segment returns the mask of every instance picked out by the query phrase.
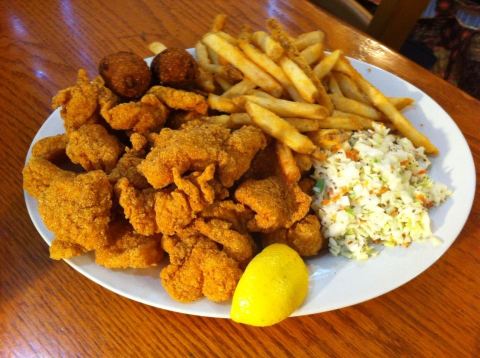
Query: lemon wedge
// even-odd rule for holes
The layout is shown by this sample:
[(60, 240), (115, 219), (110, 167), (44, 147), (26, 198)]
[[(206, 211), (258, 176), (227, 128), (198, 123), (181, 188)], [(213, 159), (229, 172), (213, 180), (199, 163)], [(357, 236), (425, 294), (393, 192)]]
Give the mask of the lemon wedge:
[(234, 293), (231, 310), (231, 317), (234, 321), (255, 326), (269, 326), (277, 323), (286, 318), (303, 303), (308, 291), (308, 270), (304, 262), (295, 250), (284, 244), (272, 244), (264, 249), (261, 253), (254, 257), (248, 265), (239, 282)]

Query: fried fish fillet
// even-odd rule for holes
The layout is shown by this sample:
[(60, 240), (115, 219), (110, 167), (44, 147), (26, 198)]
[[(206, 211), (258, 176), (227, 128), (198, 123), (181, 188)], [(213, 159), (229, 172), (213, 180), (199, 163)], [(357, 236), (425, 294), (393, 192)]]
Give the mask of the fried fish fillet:
[(53, 232), (56, 240), (76, 244), (87, 250), (91, 250), (105, 246), (107, 242), (107, 232), (110, 219), (110, 210), (112, 206), (112, 200), (111, 196), (112, 188), (105, 173), (99, 170), (73, 176), (57, 177), (40, 196), (38, 202), (40, 215), (47, 228)]
[(115, 168), (109, 173), (108, 177), (111, 183), (114, 184), (121, 178), (127, 178), (130, 183), (137, 189), (146, 189), (150, 187), (150, 186), (145, 177), (138, 171), (137, 166), (141, 163), (143, 159), (140, 153), (136, 151), (131, 150), (123, 154), (116, 164)]
[(204, 296), (213, 301), (220, 302), (229, 300), (232, 296), (242, 272), (237, 262), (219, 249), (218, 245), (214, 242), (192, 230), (186, 230), (174, 236), (163, 236), (162, 241), (162, 246), (169, 255), (170, 263), (162, 270), (160, 275), (163, 287), (171, 297), (180, 302), (192, 302)]
[(298, 252), (302, 256), (307, 257), (316, 255), (326, 244), (321, 232), (321, 226), (318, 217), (315, 215), (308, 215), (287, 229), (282, 228), (270, 233), (262, 234), (262, 243), (264, 247), (274, 243), (283, 243), (288, 245)]
[(306, 215), (310, 207), (311, 197), (304, 193), (296, 183), (288, 185), (278, 175), (260, 180), (254, 180), (250, 179), (240, 184), (234, 194), (236, 199), (241, 203), (247, 206), (255, 212), (255, 217), (247, 223), (250, 231), (270, 232), (282, 228), (288, 228), (301, 219)]
[(67, 143), (68, 141), (66, 134), (58, 134), (60, 135), (51, 136), (43, 138), (38, 141), (33, 145), (32, 150), (32, 156), (34, 157), (43, 158), (50, 161), (55, 161), (65, 156)]
[(72, 178), (76, 175), (72, 172), (61, 169), (46, 159), (39, 157), (32, 157), (24, 168), (23, 171), (23, 188), (34, 198), (38, 199), (41, 195), (51, 184), (55, 180), (59, 178)]
[(66, 148), (67, 155), (73, 163), (81, 165), (86, 171), (98, 169), (101, 169), (108, 173), (115, 167), (117, 161), (123, 150), (121, 145), (116, 137), (108, 133), (106, 129), (101, 124), (85, 124), (78, 129), (71, 131), (68, 137), (68, 142)]
[(245, 126), (230, 134), (230, 130), (219, 125), (204, 123), (200, 125), (190, 123), (178, 130), (164, 129), (155, 138), (155, 143), (153, 148), (142, 163), (138, 167), (153, 187), (159, 189), (173, 183), (172, 169), (177, 169), (180, 175), (190, 170), (202, 170), (211, 164), (218, 164), (218, 175), (223, 186), (229, 187), (246, 172), (255, 154), (267, 144), (264, 134), (258, 129), (252, 126)]
[(164, 128), (155, 139), (155, 144), (153, 148), (142, 163), (138, 167), (139, 171), (145, 176), (150, 184), (155, 188), (160, 189), (172, 183), (173, 179), (172, 169), (175, 168), (181, 176), (188, 170), (204, 170), (208, 165), (217, 163), (222, 150), (222, 145), (226, 141), (230, 134), (229, 130), (217, 125), (206, 125), (191, 127), (185, 129), (175, 130)]
[(125, 268), (145, 268), (158, 265), (162, 259), (163, 253), (159, 235), (149, 236), (144, 236), (134, 232), (131, 226), (127, 223), (119, 221), (112, 224), (109, 229), (109, 244), (95, 250), (95, 262), (105, 267), (118, 269)]
[(170, 108), (188, 111), (194, 111), (200, 114), (205, 114), (208, 109), (208, 105), (206, 99), (202, 96), (196, 93), (171, 88), (162, 86), (154, 86), (149, 89), (148, 94), (153, 94), (163, 102)]
[(156, 131), (163, 127), (169, 112), (168, 108), (153, 94), (147, 94), (143, 96), (139, 102), (131, 102), (119, 104), (116, 106), (110, 109), (102, 111), (103, 116), (107, 122), (113, 129), (120, 130), (132, 130), (139, 133), (148, 133), (152, 131)]
[(55, 109), (61, 106), (61, 115), (64, 122), (65, 129), (68, 134), (71, 131), (79, 128), (83, 125), (89, 123), (97, 123), (100, 117), (100, 111), (114, 106), (118, 101), (118, 97), (112, 93), (109, 89), (105, 87), (103, 79), (99, 76), (92, 81), (89, 80), (87, 73), (84, 69), (79, 69), (77, 77), (77, 84), (59, 91), (52, 99), (52, 108)]

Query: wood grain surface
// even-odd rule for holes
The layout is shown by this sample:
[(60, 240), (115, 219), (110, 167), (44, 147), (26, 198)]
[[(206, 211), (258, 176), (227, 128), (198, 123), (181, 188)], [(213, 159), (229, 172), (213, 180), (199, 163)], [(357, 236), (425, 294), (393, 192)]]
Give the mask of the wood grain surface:
[(375, 357), (384, 356), (471, 357), (480, 355), (480, 210), (478, 183), (476, 199), (470, 218), (459, 237), (445, 255), (427, 271), (404, 286), (373, 300), (351, 307), (321, 314), (289, 319), (273, 327), (261, 329), (245, 326), (226, 320), (188, 316), (149, 307), (114, 294), (77, 273), (65, 263), (49, 260), (47, 247), (31, 223), (24, 203), (21, 174), (27, 150), (34, 135), (50, 112), (50, 99), (57, 90), (73, 83), (77, 68), (85, 67), (93, 76), (99, 59), (106, 54), (120, 50), (131, 50), (142, 56), (150, 55), (146, 45), (153, 40), (160, 40), (169, 46), (192, 47), (199, 36), (207, 30), (214, 15), (222, 11), (230, 16), (228, 28), (233, 30), (246, 23), (256, 28), (263, 27), (265, 18), (275, 16), (294, 33), (320, 28), (327, 32), (329, 44), (344, 49), (347, 54), (376, 65), (396, 74), (417, 86), (434, 98), (455, 120), (467, 139), (475, 158), (478, 180), (480, 165), (480, 103), (449, 84), (369, 38), (300, 0), (242, 1), (187, 1), (139, 0), (135, 1), (51, 0), (39, 1), (17, 0), (0, 3), (0, 295), (0, 356), (30, 357), (35, 356), (55, 357), (60, 356), (111, 357), (142, 356), (310, 356), (347, 357), (356, 356)]

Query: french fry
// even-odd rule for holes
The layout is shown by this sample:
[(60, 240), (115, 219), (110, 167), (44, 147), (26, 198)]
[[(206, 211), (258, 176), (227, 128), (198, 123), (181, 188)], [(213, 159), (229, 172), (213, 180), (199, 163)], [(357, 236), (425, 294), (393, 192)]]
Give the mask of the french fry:
[(225, 115), (209, 116), (202, 117), (202, 120), (209, 123), (223, 125), (228, 128), (232, 128), (231, 127), (230, 115), (224, 114)]
[(222, 76), (228, 80), (232, 82), (237, 82), (243, 80), (244, 77), (242, 72), (235, 67), (228, 63), (224, 65), (219, 66), (219, 70), (218, 74)]
[(312, 141), (306, 136), (302, 134), (293, 126), (272, 112), (252, 102), (247, 102), (245, 107), (253, 122), (268, 134), (275, 138), (297, 152), (305, 154), (309, 154), (314, 152), (316, 148)]
[(333, 74), (330, 74), (328, 80), (328, 86), (331, 93), (339, 96), (343, 96), (343, 94), (335, 77)]
[(229, 80), (222, 76), (218, 74), (215, 74), (214, 77), (215, 80), (219, 85), (222, 89), (224, 91), (225, 91), (229, 90), (232, 86), (232, 85), (229, 81)]
[(240, 112), (242, 113), (232, 113), (230, 116), (230, 118), (231, 122), (238, 126), (240, 126), (244, 125), (251, 124), (253, 123), (251, 118), (248, 113)]
[(207, 100), (208, 104), (210, 108), (218, 111), (227, 113), (240, 112), (241, 110), (233, 103), (231, 99), (222, 97), (214, 94), (210, 93)]
[(151, 52), (156, 55), (162, 52), (168, 48), (162, 43), (157, 41), (149, 44), (148, 47)]
[(278, 98), (274, 97), (262, 90), (261, 90), (256, 89), (252, 90), (247, 93), (248, 95), (252, 95), (257, 97), (261, 97), (273, 99), (277, 99)]
[(316, 96), (318, 103), (326, 107), (329, 111), (333, 111), (333, 105), (323, 85), (311, 68), (300, 55), (299, 51), (292, 39), (277, 20), (271, 18), (267, 20), (267, 26), (270, 30), (273, 38), (279, 42), (284, 49), (287, 56), (297, 64), (304, 73), (311, 81), (317, 89)]
[(325, 36), (323, 32), (319, 30), (315, 31), (309, 32), (299, 35), (294, 41), (294, 43), (298, 50), (302, 51), (304, 49), (316, 43), (323, 43), (324, 39)]
[(282, 69), (286, 75), (293, 84), (298, 92), (305, 102), (309, 103), (313, 103), (315, 102), (318, 91), (315, 85), (310, 79), (301, 69), (294, 61), (287, 57), (283, 57), (280, 61), (280, 65)]
[(341, 96), (332, 94), (330, 96), (334, 105), (337, 110), (349, 113), (354, 114), (375, 120), (381, 120), (382, 116), (377, 110), (369, 105), (363, 103), (358, 101)]
[(274, 61), (279, 60), (282, 55), (284, 51), (280, 44), (271, 38), (266, 32), (262, 31), (257, 31), (252, 34), (252, 39), (255, 44), (261, 49), (262, 49), (264, 53)]
[(400, 111), (398, 111), (395, 107), (382, 93), (366, 80), (365, 80), (361, 74), (356, 71), (346, 59), (342, 59), (348, 67), (349, 71), (349, 75), (359, 87), (368, 97), (373, 104), (390, 120), (398, 131), (407, 138), (411, 140), (416, 147), (424, 147), (427, 154), (437, 155), (439, 152), (437, 147), (424, 135), (417, 130)]
[(218, 55), (212, 48), (208, 47), (207, 46), (207, 51), (210, 59), (213, 65), (219, 65), (220, 63), (219, 57)]
[(195, 46), (195, 53), (199, 66), (205, 69), (206, 71), (211, 72), (209, 69), (212, 64), (209, 58), (207, 47), (202, 43), (201, 42), (197, 42)]
[(271, 75), (274, 79), (278, 81), (283, 88), (287, 91), (292, 99), (298, 100), (302, 98), (291, 82), (285, 74), (281, 67), (276, 64), (272, 59), (252, 45), (246, 41), (243, 40), (239, 41), (239, 46), (246, 55), (247, 57), (264, 70)]
[(196, 78), (196, 82), (199, 87), (206, 92), (210, 93), (215, 91), (215, 86), (212, 74), (201, 67), (199, 67), (198, 70), (198, 75)]
[(243, 80), (232, 86), (220, 96), (227, 98), (231, 98), (243, 95), (252, 90), (257, 86), (253, 83), (253, 82), (246, 78), (243, 79)]
[(243, 107), (247, 102), (251, 102), (261, 106), (273, 112), (281, 117), (296, 117), (314, 119), (319, 119), (326, 118), (328, 112), (325, 107), (317, 104), (301, 103), (290, 101), (274, 98), (261, 97), (249, 95), (234, 98), (233, 101), (238, 107)]
[(414, 99), (406, 97), (387, 97), (390, 102), (399, 110), (403, 110), (404, 108), (409, 106), (413, 104), (414, 103)]
[(308, 134), (308, 137), (320, 148), (329, 150), (339, 146), (350, 138), (351, 132), (337, 129), (324, 129), (314, 132)]
[(298, 167), (292, 152), (290, 148), (281, 142), (276, 140), (275, 147), (280, 170), (287, 183), (295, 183), (299, 181), (301, 177), (301, 173), (299, 167)]
[(371, 119), (364, 117), (336, 110), (334, 110), (331, 116), (321, 120), (318, 120), (321, 129), (335, 129), (354, 130), (358, 130), (369, 129), (373, 127), (373, 122)]
[(249, 125), (253, 124), (250, 116), (246, 113), (233, 113), (229, 115), (206, 116), (201, 119), (207, 122), (213, 124), (217, 124), (222, 125), (228, 128), (234, 129), (238, 129), (244, 125)]
[[(249, 125), (253, 124), (252, 120), (248, 113), (242, 113), (232, 113), (228, 115), (223, 115), (211, 116), (203, 117), (204, 120), (210, 123), (220, 124), (230, 128), (236, 129), (241, 127), (244, 125)], [(287, 122), (297, 129), (299, 132), (303, 133), (312, 132), (322, 128), (321, 124), (323, 120), (314, 119), (298, 118), (282, 118)]]
[(214, 19), (211, 29), (212, 32), (217, 32), (223, 30), (224, 27), (227, 19), (227, 16), (224, 14), (217, 14)]
[(205, 44), (227, 60), (230, 63), (241, 71), (246, 76), (258, 86), (274, 96), (279, 97), (283, 91), (281, 86), (269, 75), (262, 70), (245, 56), (238, 48), (232, 45), (221, 37), (213, 33), (209, 33), (204, 35), (202, 40)]
[(306, 172), (310, 170), (312, 168), (313, 164), (313, 159), (311, 156), (303, 154), (297, 153), (293, 153), (296, 162), (298, 167), (302, 172)]
[(320, 80), (324, 78), (332, 69), (335, 65), (339, 58), (342, 52), (340, 50), (336, 50), (331, 53), (323, 58), (314, 68), (313, 71), (315, 74)]
[(304, 118), (284, 117), (283, 119), (285, 120), (295, 127), (299, 132), (303, 133), (308, 132), (312, 132), (322, 128), (321, 124), (324, 119), (314, 119)]
[(314, 43), (306, 48), (302, 51), (300, 52), (300, 56), (305, 60), (308, 65), (310, 65), (318, 61), (323, 55), (323, 43)]
[(344, 96), (366, 104), (370, 104), (369, 100), (366, 97), (363, 93), (361, 93), (356, 84), (352, 80), (351, 78), (343, 73), (335, 73), (335, 78)]
[(228, 42), (233, 45), (237, 45), (237, 39), (233, 36), (223, 31), (218, 31), (217, 34), (218, 35)]

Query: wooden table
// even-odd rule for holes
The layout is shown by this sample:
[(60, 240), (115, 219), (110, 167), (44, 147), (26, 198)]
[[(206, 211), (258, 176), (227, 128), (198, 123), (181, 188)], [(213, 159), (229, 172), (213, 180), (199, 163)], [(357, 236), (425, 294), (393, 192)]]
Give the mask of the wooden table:
[(57, 90), (71, 84), (79, 67), (85, 67), (93, 74), (102, 55), (121, 50), (131, 50), (143, 56), (150, 55), (146, 45), (152, 40), (160, 40), (170, 46), (189, 47), (207, 30), (214, 15), (223, 12), (230, 15), (228, 28), (235, 29), (246, 22), (256, 28), (264, 26), (264, 18), (275, 16), (294, 33), (321, 28), (326, 31), (331, 45), (344, 49), (347, 54), (379, 66), (402, 77), (428, 93), (453, 117), (466, 137), (475, 157), (478, 180), (480, 163), (480, 103), (422, 68), (300, 0), (254, 1), (250, 2), (213, 0), (196, 2), (149, 0), (127, 1), (19, 1), (1, 4), (0, 19), (0, 134), (0, 171), (2, 181), (0, 199), (0, 356), (117, 356), (256, 356), (448, 356), (472, 356), (480, 354), (480, 208), (478, 183), (476, 201), (466, 226), (451, 248), (436, 264), (411, 282), (392, 292), (359, 305), (326, 313), (289, 319), (273, 327), (263, 329), (244, 326), (227, 320), (188, 316), (149, 307), (114, 294), (80, 275), (64, 263), (49, 260), (47, 247), (31, 223), (24, 204), (21, 173), (26, 152), (34, 135), (50, 112), (50, 99)]

